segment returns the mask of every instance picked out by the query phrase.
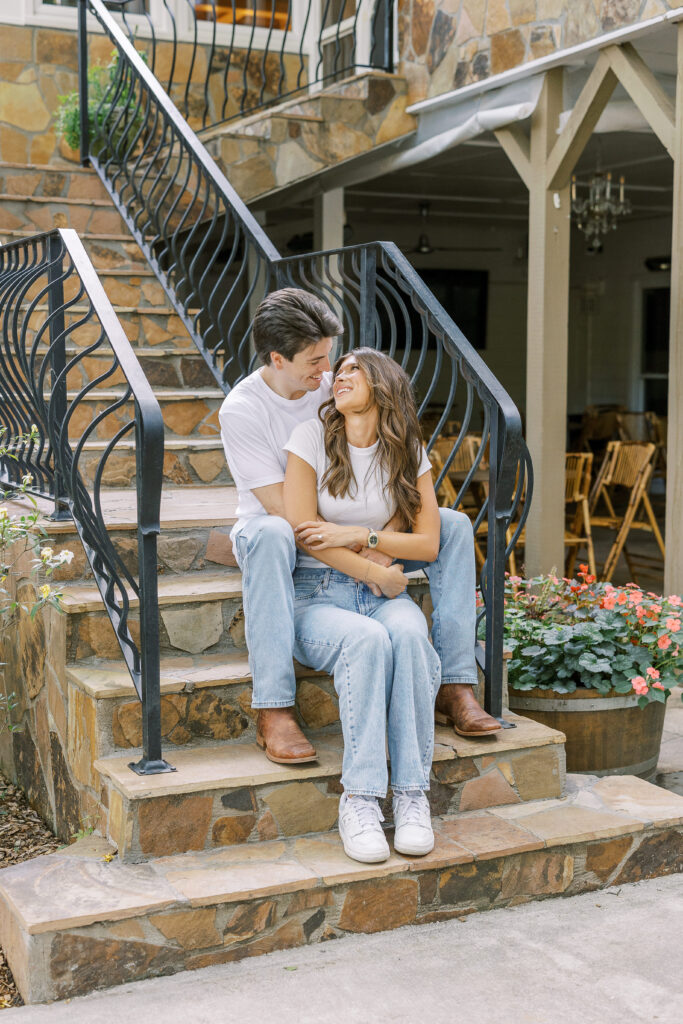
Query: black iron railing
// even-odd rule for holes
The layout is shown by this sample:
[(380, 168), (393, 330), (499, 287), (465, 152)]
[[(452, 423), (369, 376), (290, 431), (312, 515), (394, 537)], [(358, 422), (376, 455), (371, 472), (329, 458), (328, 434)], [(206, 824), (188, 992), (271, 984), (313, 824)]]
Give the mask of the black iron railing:
[[(198, 130), (248, 114), (303, 92), (313, 85), (321, 87), (365, 70), (393, 71), (393, 0), (267, 0), (184, 0), (191, 27), (189, 40), (179, 29), (177, 17), (167, 0), (162, 0), (167, 23), (162, 34), (139, 0), (106, 0), (109, 10), (120, 10), (125, 31), (144, 53), (151, 70), (157, 75), (185, 118)], [(136, 30), (141, 16), (145, 31), (136, 40)]]
[[(429, 448), (441, 454), (442, 466), (437, 487), (456, 476), (459, 488), (451, 503), (459, 508), (477, 488), (480, 508), (475, 520), (479, 551), (487, 556), (480, 575), (486, 617), (486, 708), (499, 717), (502, 706), (503, 595), (506, 557), (522, 531), (532, 493), (531, 465), (522, 434), (520, 416), (509, 396), (394, 244), (377, 243), (283, 259), (229, 183), (118, 24), (100, 0), (80, 0), (81, 97), (87, 96), (87, 57), (86, 10), (93, 14), (109, 37), (118, 54), (117, 73), (99, 109), (92, 142), (83, 124), (82, 157), (92, 163), (218, 383), (226, 392), (255, 366), (249, 326), (256, 304), (267, 292), (290, 283), (304, 287), (326, 299), (345, 323), (344, 345), (369, 344), (389, 353), (405, 365), (415, 384)], [(464, 470), (462, 456), (474, 433), (478, 439)]]
[[(143, 709), (143, 755), (133, 767), (140, 775), (172, 770), (161, 754), (157, 551), (165, 433), (160, 407), (75, 231), (57, 230), (0, 246), (0, 424), (6, 438), (15, 438), (10, 456), (0, 460), (0, 481), (6, 488), (18, 487), (26, 473), (32, 476), (31, 493), (54, 500), (56, 519), (73, 519)], [(129, 459), (131, 437), (134, 441), (137, 499), (138, 573), (133, 575), (112, 542), (103, 511), (103, 491), (109, 469), (122, 452)], [(130, 626), (131, 600), (139, 601), (140, 642), (134, 640)], [(104, 356), (106, 368), (90, 380), (85, 368), (93, 355)], [(111, 395), (111, 382), (123, 380)], [(85, 407), (87, 427), (79, 425)], [(95, 398), (97, 414), (89, 411)]]

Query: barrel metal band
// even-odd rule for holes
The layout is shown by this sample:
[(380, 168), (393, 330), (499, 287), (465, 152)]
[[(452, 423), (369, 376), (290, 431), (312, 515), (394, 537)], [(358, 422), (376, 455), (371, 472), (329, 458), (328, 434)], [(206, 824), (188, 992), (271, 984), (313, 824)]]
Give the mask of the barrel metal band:
[(512, 703), (513, 710), (543, 711), (549, 713), (568, 712), (606, 711), (620, 708), (637, 707), (637, 696), (630, 694), (614, 697), (599, 699), (581, 699), (569, 700), (522, 697), (515, 694)]

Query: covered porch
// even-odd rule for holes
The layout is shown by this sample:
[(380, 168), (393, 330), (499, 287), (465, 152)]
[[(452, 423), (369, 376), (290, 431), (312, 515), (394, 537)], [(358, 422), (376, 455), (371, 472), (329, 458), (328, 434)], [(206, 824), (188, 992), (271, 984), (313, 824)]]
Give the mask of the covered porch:
[[(287, 246), (303, 213), (315, 220), (315, 249), (338, 245), (344, 220), (347, 239), (355, 243), (374, 237), (390, 238), (406, 253), (521, 408), (535, 472), (534, 500), (518, 560), (528, 575), (561, 567), (565, 561), (565, 453), (592, 452), (594, 483), (608, 440), (645, 440), (658, 430), (657, 453), (646, 489), (666, 545), (666, 561), (656, 565), (659, 548), (654, 534), (630, 533), (627, 549), (653, 557), (650, 568), (641, 567), (643, 584), (670, 593), (683, 591), (683, 542), (676, 527), (683, 490), (683, 388), (680, 209), (681, 198), (683, 102), (675, 102), (683, 58), (681, 12), (677, 13), (600, 39), (411, 108), (420, 121), (412, 147), (377, 157), (372, 171), (340, 168), (324, 182), (326, 191), (312, 199), (303, 194), (264, 213), (278, 245)], [(595, 172), (611, 173), (613, 197), (623, 176), (631, 213), (620, 216), (595, 252), (572, 212), (572, 177), (577, 199), (585, 197)], [(615, 531), (595, 529), (598, 566), (605, 563)], [(612, 578), (625, 583), (632, 576), (622, 555)]]

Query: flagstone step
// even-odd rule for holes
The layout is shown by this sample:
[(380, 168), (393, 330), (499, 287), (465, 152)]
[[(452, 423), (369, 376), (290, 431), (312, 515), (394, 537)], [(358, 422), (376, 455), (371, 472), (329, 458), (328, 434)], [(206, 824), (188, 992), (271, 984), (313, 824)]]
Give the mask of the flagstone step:
[[(134, 345), (135, 353), (146, 377), (152, 387), (181, 387), (190, 389), (214, 387), (215, 379), (198, 350), (187, 348), (184, 338), (182, 347), (162, 345), (156, 347)], [(82, 386), (110, 369), (112, 360), (110, 352), (104, 351), (92, 353), (80, 359), (70, 372), (69, 379), (69, 386), (77, 387)], [(73, 345), (65, 347), (67, 362), (73, 358), (80, 350)], [(120, 380), (120, 371), (111, 380)]]
[[(165, 487), (162, 492), (160, 517), (161, 531), (157, 544), (160, 574), (188, 572), (221, 566), (236, 567), (229, 534), (236, 517), (237, 494), (234, 486), (213, 486)], [(103, 516), (114, 547), (133, 576), (138, 572), (137, 529), (137, 495), (134, 489), (113, 489), (102, 491)], [(92, 580), (92, 572), (72, 521), (56, 522), (49, 518), (52, 511), (51, 503), (43, 499), (37, 499), (43, 516), (39, 522), (49, 538), (49, 545), (56, 554), (66, 549), (72, 552), (72, 561), (55, 570), (53, 579), (60, 583)], [(17, 501), (16, 508), (29, 513), (31, 506), (27, 501)]]
[(406, 112), (408, 93), (405, 79), (398, 75), (372, 70), (365, 71), (343, 82), (331, 84), (309, 97), (285, 101), (276, 108), (269, 108), (247, 118), (213, 126), (201, 132), (202, 140), (210, 152), (225, 169), (226, 176), (245, 202), (272, 195), (290, 185), (317, 176), (328, 168), (353, 159), (393, 140), (415, 131), (416, 120)]
[[(342, 765), (343, 741), (338, 724), (309, 734), (318, 754), (318, 761), (296, 766), (273, 764), (254, 742), (165, 750), (176, 772), (142, 777), (130, 770), (129, 762), (138, 760), (139, 751), (96, 759), (92, 771), (100, 776), (107, 816), (106, 835), (116, 844), (121, 858), (134, 860), (198, 850), (329, 831), (336, 826)], [(522, 717), (505, 713), (515, 727), (490, 738), (463, 738), (449, 728), (437, 725), (430, 797), (433, 813), (442, 814), (562, 796), (565, 776), (564, 735)], [(225, 721), (226, 733), (238, 736), (247, 716)], [(198, 695), (195, 723), (202, 725), (202, 701), (207, 704), (204, 693)], [(391, 801), (385, 801), (384, 814), (391, 821)], [(174, 695), (177, 702), (191, 703), (192, 698)], [(177, 703), (179, 715), (187, 714)], [(181, 718), (176, 728), (185, 729)]]
[(236, 961), (270, 952), (358, 933), (385, 931), (411, 924), (430, 923), (556, 895), (568, 896), (683, 871), (683, 798), (633, 777), (614, 776), (598, 780), (573, 776), (567, 797), (435, 819), (436, 847), (426, 858), (412, 858), (393, 853), (387, 861), (372, 866), (347, 859), (335, 834), (188, 853), (137, 864), (121, 862), (107, 842), (92, 836), (60, 851), (0, 870), (0, 940), (21, 993), (27, 1004), (69, 998), (97, 989), (148, 977)]
[[(165, 438), (165, 450), (163, 468), (164, 484), (189, 485), (214, 483), (224, 485), (232, 482), (230, 477), (220, 436), (216, 434), (211, 436), (176, 436), (170, 435)], [(102, 478), (102, 487), (118, 489), (133, 485), (135, 481), (135, 456), (136, 442), (127, 435), (116, 443), (114, 450), (109, 455)], [(79, 464), (79, 470), (86, 486), (92, 486), (102, 457), (109, 443), (106, 439), (85, 442)]]
[[(79, 237), (87, 249), (88, 255), (96, 270), (111, 269), (124, 269), (129, 272), (149, 268), (137, 244), (130, 234), (92, 233), (79, 233)], [(26, 231), (15, 229), (0, 229), (0, 244), (16, 239), (22, 239), (26, 237)]]
[[(213, 568), (159, 577), (160, 649), (162, 655), (234, 652), (236, 648), (244, 648), (244, 626), (242, 606), (242, 581), (240, 572), (226, 565), (219, 572)], [(77, 582), (63, 584), (62, 606), (67, 616), (66, 625), (67, 661), (73, 661), (94, 657), (109, 658), (118, 657), (118, 647), (98, 590), (94, 584)], [(419, 573), (410, 581), (410, 592), (421, 606), (428, 589), (424, 574)], [(130, 627), (134, 636), (138, 628), (138, 597), (130, 590)]]
[[(221, 389), (213, 388), (177, 389), (157, 387), (154, 392), (162, 413), (167, 437), (210, 437), (217, 438), (220, 432), (218, 413), (225, 396)], [(134, 414), (133, 398), (129, 397), (122, 405), (119, 401), (125, 393), (123, 386), (114, 389), (111, 384), (126, 381), (121, 370), (100, 385), (82, 394), (73, 390), (67, 391), (67, 402), (71, 403), (78, 397), (78, 402), (69, 419), (69, 438), (73, 445), (86, 432), (97, 418), (101, 417), (94, 428), (87, 434), (90, 439), (108, 441)], [(74, 371), (68, 375), (68, 384), (72, 389), (81, 375), (80, 371)]]

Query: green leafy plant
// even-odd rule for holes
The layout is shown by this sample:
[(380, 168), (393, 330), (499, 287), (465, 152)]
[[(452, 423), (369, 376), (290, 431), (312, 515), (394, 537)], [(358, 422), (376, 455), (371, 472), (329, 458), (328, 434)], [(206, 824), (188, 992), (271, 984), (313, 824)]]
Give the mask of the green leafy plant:
[[(46, 543), (47, 535), (40, 523), (41, 514), (35, 498), (30, 494), (31, 474), (26, 474), (17, 488), (10, 492), (0, 492), (0, 651), (9, 630), (14, 628), (19, 615), (26, 614), (32, 619), (47, 605), (61, 610), (61, 592), (45, 580), (60, 566), (71, 562), (74, 554), (67, 549), (57, 553)], [(13, 584), (21, 562), (25, 574), (25, 558), (27, 551), (33, 554), (29, 567), (30, 574), (43, 580), (38, 586), (35, 600), (27, 604), (17, 598)], [(17, 450), (20, 445), (39, 441), (38, 429), (34, 426), (30, 433), (8, 440), (6, 429), (0, 427), (0, 460), (17, 459)], [(12, 720), (12, 713), (18, 705), (16, 693), (0, 694), (0, 736), (4, 730), (13, 732), (19, 728)], [(21, 498), (21, 505), (13, 512), (11, 504)]]
[(585, 566), (581, 566), (576, 581), (549, 575), (527, 580), (509, 575), (506, 581), (505, 614), (505, 645), (513, 653), (508, 665), (509, 685), (519, 691), (541, 688), (559, 693), (571, 693), (581, 686), (603, 693), (613, 690), (619, 693), (636, 692), (641, 708), (653, 701), (665, 702), (683, 671), (683, 601), (677, 596), (662, 597), (630, 583), (623, 587), (615, 587), (610, 583), (598, 583)]
[[(142, 109), (136, 111), (136, 104), (133, 99), (133, 90), (128, 80), (118, 89), (119, 76), (119, 51), (114, 49), (108, 64), (97, 63), (88, 67), (88, 113), (90, 142), (95, 151), (103, 144), (98, 134), (107, 122), (114, 131), (113, 141), (116, 146), (131, 144), (139, 129), (143, 119)], [(74, 150), (80, 148), (80, 100), (78, 90), (58, 97), (58, 106), (55, 118), (55, 129), (58, 137), (63, 138), (69, 147)], [(123, 114), (120, 127), (114, 127), (118, 114)], [(146, 61), (146, 54), (141, 52), (142, 59)]]

